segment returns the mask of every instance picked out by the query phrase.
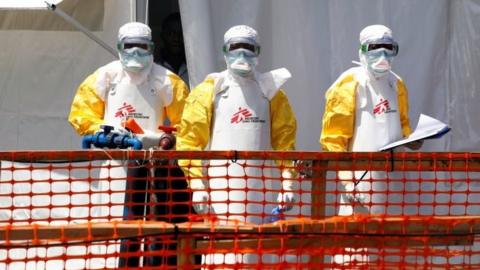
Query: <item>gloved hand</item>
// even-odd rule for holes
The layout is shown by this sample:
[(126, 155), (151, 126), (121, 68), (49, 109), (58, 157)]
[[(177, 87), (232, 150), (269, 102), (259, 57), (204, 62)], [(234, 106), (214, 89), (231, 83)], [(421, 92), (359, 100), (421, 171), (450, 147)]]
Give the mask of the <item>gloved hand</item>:
[(142, 142), (143, 149), (149, 149), (154, 147), (158, 147), (159, 145), (160, 140), (163, 134), (164, 133), (156, 133), (147, 131), (143, 134), (136, 134), (136, 138)]
[(366, 195), (363, 193), (359, 192), (356, 188), (354, 183), (352, 182), (351, 182), (344, 185), (345, 189), (345, 193), (344, 195), (346, 199), (346, 201), (351, 203), (360, 204), (362, 205), (366, 203), (367, 199)]
[(289, 191), (284, 191), (286, 192), (281, 192), (278, 194), (277, 201), (279, 204), (280, 210), (284, 212), (284, 211), (288, 211), (292, 209), (296, 202), (295, 195), (293, 192)]
[(269, 217), (267, 222), (270, 223), (277, 222), (275, 221), (283, 220), (285, 219), (284, 210), (279, 206), (278, 206), (273, 209), (272, 209), (270, 217)]
[(194, 190), (192, 196), (192, 201), (193, 207), (196, 213), (200, 215), (211, 213), (211, 208), (208, 203), (210, 199), (209, 198), (209, 194), (207, 191), (201, 190)]
[(291, 170), (286, 170), (282, 172), (282, 191), (278, 194), (277, 201), (282, 212), (287, 211), (288, 211), (292, 209), (295, 204), (296, 200), (296, 194), (295, 196), (293, 185), (294, 175)]

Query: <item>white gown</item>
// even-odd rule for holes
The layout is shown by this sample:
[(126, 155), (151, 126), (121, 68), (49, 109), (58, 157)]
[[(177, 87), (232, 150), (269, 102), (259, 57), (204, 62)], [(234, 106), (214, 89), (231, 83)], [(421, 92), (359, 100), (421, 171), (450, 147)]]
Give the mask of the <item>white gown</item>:
[[(375, 152), (383, 146), (389, 143), (399, 140), (403, 137), (398, 104), (397, 77), (391, 73), (381, 78), (377, 79), (370, 76), (363, 67), (356, 67), (351, 69), (356, 81), (359, 83), (355, 93), (356, 94), (355, 115), (355, 125), (354, 134), (349, 147), (349, 151), (356, 152)], [(344, 195), (340, 195), (340, 204), (338, 214), (341, 216), (347, 216), (357, 213), (385, 214), (387, 210), (385, 203), (396, 199), (394, 194), (387, 195), (386, 191), (389, 183), (385, 180), (388, 176), (387, 172), (383, 171), (367, 171), (365, 175), (356, 187), (357, 190), (362, 193), (365, 199), (365, 204), (361, 205), (357, 204), (353, 206)], [(344, 264), (351, 261), (366, 262), (373, 259), (373, 256), (359, 255), (362, 250), (351, 249), (347, 248), (346, 251), (355, 253), (351, 255), (334, 255), (334, 262)], [(340, 180), (350, 180), (354, 177), (358, 181), (366, 171), (357, 171), (353, 172), (345, 171), (340, 171), (339, 176)], [(338, 189), (343, 189), (343, 185), (337, 184)], [(374, 193), (367, 193), (372, 190)]]
[[(96, 88), (105, 90), (97, 94), (105, 101), (105, 122), (117, 127), (121, 126), (122, 121), (131, 116), (144, 130), (159, 133), (158, 126), (162, 125), (164, 120), (163, 108), (171, 103), (173, 90), (167, 76), (168, 71), (162, 67), (156, 65), (152, 67), (151, 73), (138, 82), (130, 79), (123, 71), (119, 62), (114, 62), (100, 69), (98, 82), (107, 86)], [(95, 207), (92, 211), (92, 218), (98, 218), (123, 220), (125, 197), (124, 191), (126, 187), (126, 166), (127, 161), (112, 160), (104, 162), (98, 176), (100, 180), (95, 183), (99, 188), (99, 193), (92, 198), (92, 203), (104, 205), (101, 207)], [(113, 256), (114, 252), (120, 252), (120, 244), (114, 244), (108, 246), (96, 245), (91, 247), (89, 252), (93, 254), (112, 254), (108, 259), (98, 258), (89, 259), (87, 268), (96, 269), (100, 267), (117, 268), (118, 259)], [(108, 195), (109, 190), (115, 191), (112, 195)], [(110, 202), (113, 206), (107, 207)], [(160, 79), (166, 78), (167, 82)]]

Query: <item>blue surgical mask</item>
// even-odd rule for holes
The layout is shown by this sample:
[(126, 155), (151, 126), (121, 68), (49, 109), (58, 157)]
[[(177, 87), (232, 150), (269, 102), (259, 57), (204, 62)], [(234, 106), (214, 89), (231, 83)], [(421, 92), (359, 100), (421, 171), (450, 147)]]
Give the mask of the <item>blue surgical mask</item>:
[(252, 74), (255, 68), (258, 63), (258, 59), (256, 54), (248, 50), (244, 49), (237, 49), (239, 50), (230, 51), (225, 53), (225, 57), (228, 69), (235, 74), (239, 76), (246, 77)]
[(120, 60), (125, 70), (136, 73), (139, 73), (147, 69), (152, 64), (153, 60), (153, 55), (147, 50), (137, 47), (130, 48), (120, 51), (119, 56), (120, 54)]

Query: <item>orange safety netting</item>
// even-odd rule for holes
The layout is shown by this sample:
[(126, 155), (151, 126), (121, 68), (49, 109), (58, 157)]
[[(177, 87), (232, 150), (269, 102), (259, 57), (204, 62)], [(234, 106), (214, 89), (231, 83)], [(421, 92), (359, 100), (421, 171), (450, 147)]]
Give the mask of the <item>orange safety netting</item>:
[[(202, 152), (150, 151), (95, 151), (0, 152), (0, 269), (129, 269), (278, 269), (480, 269), (480, 172), (480, 154), (468, 153), (358, 153), (206, 151)], [(176, 160), (201, 160), (202, 178), (207, 185), (203, 190), (210, 196), (205, 200), (211, 212), (201, 215), (195, 214), (191, 191), (187, 185), (188, 178), (178, 166)], [(293, 193), (294, 203), (278, 202), (278, 194)], [(283, 181), (291, 181), (292, 190), (283, 190)], [(287, 205), (292, 207), (285, 211), (274, 211)], [(287, 176), (280, 172), (286, 170), (292, 173)]]

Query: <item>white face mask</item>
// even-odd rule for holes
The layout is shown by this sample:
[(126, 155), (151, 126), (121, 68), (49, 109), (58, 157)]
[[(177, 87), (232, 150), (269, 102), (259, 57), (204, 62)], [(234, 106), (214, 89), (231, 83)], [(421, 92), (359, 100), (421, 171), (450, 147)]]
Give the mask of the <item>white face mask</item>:
[(148, 51), (137, 47), (133, 47), (135, 48), (125, 49), (119, 53), (121, 63), (125, 70), (135, 73), (139, 73), (145, 70), (151, 66), (153, 62), (153, 55)]
[(240, 49), (234, 51), (228, 52), (225, 56), (227, 67), (230, 71), (239, 76), (246, 77), (252, 75), (255, 68), (258, 63), (258, 59), (256, 55), (249, 51), (244, 49)]
[(361, 61), (373, 75), (376, 79), (384, 76), (390, 72), (391, 68), (391, 64), (393, 60), (393, 56), (388, 55), (382, 49), (375, 51), (371, 51), (361, 54)]
[(391, 69), (391, 61), (393, 60), (386, 57), (382, 56), (381, 57), (371, 58), (368, 59), (368, 67), (371, 72), (376, 76), (374, 77), (381, 77), (387, 74)]

